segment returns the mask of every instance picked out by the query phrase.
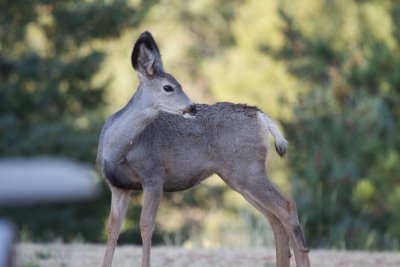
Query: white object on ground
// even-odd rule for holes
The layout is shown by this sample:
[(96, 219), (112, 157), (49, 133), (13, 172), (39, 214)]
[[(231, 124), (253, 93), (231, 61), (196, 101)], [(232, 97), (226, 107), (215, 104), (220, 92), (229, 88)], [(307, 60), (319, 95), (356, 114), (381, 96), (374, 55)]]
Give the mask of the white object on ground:
[(71, 200), (83, 199), (95, 196), (97, 190), (95, 185), (94, 172), (89, 168), (81, 164), (64, 159), (46, 158), (35, 158), (31, 159), (10, 159), (0, 160), (0, 206), (8, 205), (28, 205), (45, 202), (53, 202)]

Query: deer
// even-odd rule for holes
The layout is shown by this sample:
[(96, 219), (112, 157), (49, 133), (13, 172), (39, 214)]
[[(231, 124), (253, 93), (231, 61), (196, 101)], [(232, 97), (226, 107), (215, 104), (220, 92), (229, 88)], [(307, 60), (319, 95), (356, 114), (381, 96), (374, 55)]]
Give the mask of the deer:
[(288, 143), (273, 120), (259, 109), (248, 105), (223, 102), (211, 105), (203, 104), (194, 104), (184, 92), (178, 81), (170, 74), (165, 72), (158, 47), (151, 33), (147, 31), (140, 35), (134, 45), (131, 57), (132, 66), (138, 73), (140, 84), (127, 105), (107, 119), (101, 131), (96, 161), (111, 191), (111, 206), (107, 229), (108, 233), (107, 244), (102, 266), (107, 267), (111, 266), (122, 222), (126, 214), (131, 190), (142, 190), (142, 206), (139, 223), (142, 242), (142, 267), (150, 267), (150, 258), (151, 242), (157, 212), (163, 192), (175, 192), (192, 188), (213, 174), (217, 174), (229, 187), (239, 193), (269, 221), (274, 234), (276, 250), (276, 267), (290, 267), (291, 245), (297, 267), (309, 267), (308, 248), (299, 220), (295, 202), (282, 195), (267, 177), (265, 161), (269, 147), (269, 133), (274, 137), (276, 152), (283, 158), (288, 147)]

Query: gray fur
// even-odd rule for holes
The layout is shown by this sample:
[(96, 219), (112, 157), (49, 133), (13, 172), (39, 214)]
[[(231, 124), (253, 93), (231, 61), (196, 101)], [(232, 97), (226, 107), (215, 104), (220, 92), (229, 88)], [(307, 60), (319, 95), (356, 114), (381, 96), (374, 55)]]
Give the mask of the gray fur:
[[(158, 48), (149, 32), (141, 35), (135, 46), (132, 58), (134, 68), (139, 72), (140, 84), (137, 91), (127, 105), (107, 120), (100, 136), (97, 161), (110, 186), (112, 194), (112, 201), (108, 229), (108, 240), (103, 267), (110, 267), (122, 221), (127, 209), (130, 190), (143, 190), (143, 205), (140, 220), (140, 226), (143, 243), (142, 267), (150, 267), (150, 249), (156, 214), (163, 191), (173, 192), (187, 189), (196, 185), (215, 172), (234, 190), (238, 192), (251, 204), (267, 217), (275, 234), (278, 267), (289, 267), (289, 241), (291, 239), (297, 267), (309, 267), (308, 250), (298, 219), (297, 210), (293, 201), (286, 199), (267, 179), (265, 165), (268, 147), (268, 136), (270, 132), (274, 138), (276, 150), (281, 156), (285, 154), (288, 144), (272, 119), (255, 107), (229, 103), (218, 103), (214, 105), (198, 104), (194, 106), (174, 77), (164, 72)], [(173, 91), (164, 89), (166, 85), (172, 87)], [(188, 112), (195, 112), (190, 116), (186, 116)]]
[[(229, 103), (219, 103), (214, 105), (196, 105), (197, 112), (194, 119), (186, 119), (181, 116), (163, 112), (140, 133), (134, 141), (131, 148), (118, 168), (117, 182), (113, 186), (121, 186), (127, 189), (141, 189), (141, 184), (137, 181), (143, 181), (154, 175), (155, 170), (161, 174), (165, 191), (176, 191), (188, 189), (214, 173), (218, 173), (221, 176), (228, 175), (242, 164), (258, 165), (260, 171), (264, 170), (266, 151), (265, 147), (259, 146), (260, 138), (260, 126), (257, 120), (257, 109)], [(112, 184), (114, 180), (107, 177)]]

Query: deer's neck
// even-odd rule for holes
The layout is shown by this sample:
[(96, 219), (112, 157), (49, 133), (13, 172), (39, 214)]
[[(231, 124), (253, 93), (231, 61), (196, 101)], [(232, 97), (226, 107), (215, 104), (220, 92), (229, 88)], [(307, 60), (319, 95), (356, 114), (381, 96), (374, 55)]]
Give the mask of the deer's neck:
[(119, 162), (125, 159), (126, 154), (132, 146), (133, 141), (145, 128), (149, 124), (156, 118), (159, 112), (148, 103), (143, 95), (143, 88), (139, 87), (137, 91), (131, 100), (123, 109), (111, 116), (102, 131), (99, 143), (98, 160), (106, 160), (110, 162)]

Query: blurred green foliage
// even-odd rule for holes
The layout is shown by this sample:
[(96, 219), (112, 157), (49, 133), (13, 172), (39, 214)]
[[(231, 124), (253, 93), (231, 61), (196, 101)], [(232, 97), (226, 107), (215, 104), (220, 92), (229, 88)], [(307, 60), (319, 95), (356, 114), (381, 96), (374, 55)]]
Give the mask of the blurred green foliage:
[[(0, 115), (0, 156), (5, 157), (20, 156), (49, 155), (69, 157), (92, 164), (96, 156), (99, 133), (104, 120), (105, 91), (109, 82), (109, 77), (96, 81), (94, 77), (102, 66), (105, 55), (101, 43), (107, 40), (119, 37), (124, 30), (138, 25), (155, 1), (145, 1), (135, 6), (125, 1), (54, 1), (39, 0), (35, 1), (0, 1), (0, 8)], [(104, 223), (109, 207), (109, 194), (103, 185), (100, 199), (79, 205), (56, 205), (17, 209), (1, 209), (0, 214), (8, 216), (15, 220), (23, 239), (48, 241), (61, 238), (67, 241), (81, 238), (92, 241), (99, 241), (103, 239)]]
[[(197, 102), (232, 101), (257, 105), (273, 117), (281, 121), (290, 144), (287, 161), (278, 161), (272, 150), (267, 163), (271, 179), (286, 193), (291, 193), (295, 199), (308, 241), (313, 246), (359, 249), (394, 249), (399, 247), (400, 237), (400, 138), (399, 134), (400, 90), (400, 2), (387, 0), (339, 1), (309, 0), (233, 1), (229, 0), (91, 1), (36, 1), (0, 1), (0, 156), (58, 155), (66, 156), (94, 164), (98, 135), (106, 114), (114, 112), (127, 102), (138, 83), (130, 67), (129, 54), (135, 37), (143, 30), (151, 30), (159, 44), (166, 69), (176, 76), (190, 96)], [(227, 246), (248, 246), (271, 245), (271, 234), (266, 227), (266, 221), (236, 194), (212, 177), (203, 185), (189, 191), (165, 195), (158, 216), (155, 241), (176, 245)], [(17, 221), (23, 237), (29, 240), (52, 240), (56, 239), (98, 241), (104, 240), (104, 228), (109, 207), (109, 192), (106, 188), (96, 201), (83, 204), (49, 206), (26, 210), (0, 210)], [(123, 226), (121, 241), (140, 243), (138, 224), (140, 208), (140, 194), (134, 193), (126, 221)]]
[(294, 108), (295, 115), (291, 121), (286, 121), (285, 128), (292, 145), (289, 160), (294, 195), (306, 230), (306, 235), (312, 245), (328, 247), (378, 249), (399, 247), (400, 235), (398, 223), (400, 212), (399, 205), (400, 167), (398, 163), (400, 148), (399, 123), (400, 107), (400, 37), (397, 30), (400, 25), (398, 18), (400, 5), (392, 1), (322, 1), (316, 9), (314, 15), (298, 16), (297, 11), (286, 7), (293, 5), (288, 1), (280, 6), (279, 11), (285, 24), (284, 31), (285, 39), (283, 47), (277, 50), (267, 49), (268, 53), (274, 55), (279, 61), (283, 61), (292, 74), (299, 80), (309, 85), (308, 91), (300, 94), (298, 99), (299, 103)]

